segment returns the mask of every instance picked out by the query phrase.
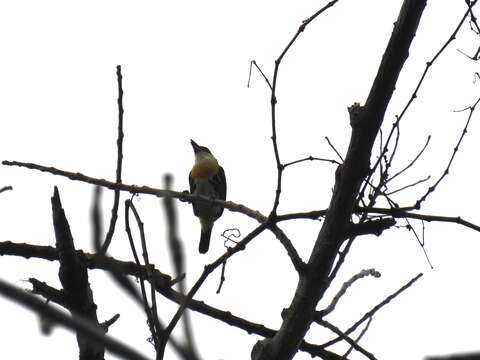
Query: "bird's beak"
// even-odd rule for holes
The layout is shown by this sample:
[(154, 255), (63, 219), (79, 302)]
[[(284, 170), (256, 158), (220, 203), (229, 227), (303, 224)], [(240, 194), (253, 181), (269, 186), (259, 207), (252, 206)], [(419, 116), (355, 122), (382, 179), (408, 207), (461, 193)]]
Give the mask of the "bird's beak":
[(194, 141), (192, 140), (190, 141), (194, 151), (196, 153), (201, 151), (201, 150), (200, 146)]

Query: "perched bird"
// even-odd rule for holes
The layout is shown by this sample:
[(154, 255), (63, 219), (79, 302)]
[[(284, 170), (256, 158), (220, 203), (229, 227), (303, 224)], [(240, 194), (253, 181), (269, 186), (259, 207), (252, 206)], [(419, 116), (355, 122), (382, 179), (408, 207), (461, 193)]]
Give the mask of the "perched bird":
[[(195, 162), (189, 174), (190, 194), (199, 195), (211, 198), (225, 200), (226, 198), (226, 180), (224, 171), (216, 159), (208, 148), (199, 145), (192, 140), (191, 141), (195, 156)], [(203, 254), (207, 252), (209, 248), (211, 234), (214, 222), (222, 215), (224, 208), (207, 201), (192, 202), (194, 214), (199, 218), (201, 225), (201, 233), (199, 247), (199, 252)]]

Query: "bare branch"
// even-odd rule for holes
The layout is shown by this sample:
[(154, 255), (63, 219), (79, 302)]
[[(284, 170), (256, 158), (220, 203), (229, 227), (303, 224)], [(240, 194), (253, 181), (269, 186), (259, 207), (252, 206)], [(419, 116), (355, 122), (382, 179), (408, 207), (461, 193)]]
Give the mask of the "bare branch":
[(281, 162), (277, 140), (276, 129), (276, 105), (277, 101), (276, 94), (277, 85), (279, 69), (282, 61), (284, 57), (299, 36), (312, 21), (325, 11), (337, 3), (340, 0), (332, 0), (327, 4), (307, 19), (302, 22), (294, 36), (289, 42), (280, 55), (275, 61), (275, 64), (271, 89), (271, 122), (272, 134), (271, 138), (277, 167), (277, 187), (273, 206), (271, 214), (275, 215), (278, 207), (281, 192), (282, 178), (282, 174), (285, 167)]
[(328, 144), (333, 150), (343, 163), (344, 160), (340, 153), (339, 153), (335, 147), (331, 142), (328, 136), (325, 136), (325, 138)]
[[(116, 183), (119, 184), (122, 182), (122, 171), (123, 149), (123, 140), (124, 136), (123, 129), (123, 116), (124, 112), (123, 105), (123, 96), (122, 79), (121, 66), (117, 64), (117, 69), (118, 97), (117, 101), (118, 107), (118, 125), (117, 148), (117, 158), (116, 179)], [(111, 217), (109, 227), (103, 245), (97, 249), (101, 254), (105, 254), (112, 240), (115, 229), (116, 221), (118, 217), (118, 212), (120, 192), (120, 189), (114, 189), (114, 201), (111, 213)]]
[[(360, 334), (359, 334), (355, 340), (355, 343), (358, 343), (365, 334), (369, 327), (372, 321), (372, 318), (369, 318), (366, 325), (362, 330)], [(348, 351), (344, 354), (344, 356), (348, 356), (354, 348), (355, 347), (351, 346)]]
[(355, 224), (351, 224), (346, 233), (344, 238), (350, 238), (363, 235), (368, 235), (372, 234), (377, 236), (381, 235), (383, 231), (390, 228), (396, 224), (395, 220), (391, 218), (381, 218), (383, 219), (370, 220), (362, 222)]
[(134, 349), (106, 335), (101, 328), (92, 324), (88, 321), (81, 317), (71, 317), (61, 311), (54, 308), (22, 290), (16, 288), (0, 279), (0, 294), (24, 306), (58, 324), (70, 330), (80, 334), (90, 341), (107, 349), (121, 358), (131, 360), (149, 360)]
[[(74, 318), (79, 316), (89, 321), (93, 324), (99, 325), (96, 311), (97, 307), (94, 301), (88, 278), (88, 272), (85, 265), (78, 256), (74, 246), (74, 242), (66, 216), (60, 200), (58, 189), (55, 186), (53, 197), (51, 199), (53, 223), (55, 232), (56, 246), (60, 265), (58, 275), (66, 296), (68, 300), (67, 307)], [(101, 360), (104, 358), (104, 348), (96, 343), (92, 343), (81, 334), (77, 333), (77, 338), (80, 354), (80, 360), (92, 360), (96, 359)]]
[(233, 212), (239, 212), (260, 222), (265, 221), (266, 217), (259, 212), (248, 208), (246, 206), (229, 201), (224, 201), (203, 196), (192, 195), (187, 192), (178, 192), (170, 190), (157, 189), (149, 186), (140, 186), (123, 184), (119, 184), (105, 180), (91, 177), (78, 172), (70, 172), (57, 169), (53, 167), (48, 167), (31, 163), (27, 163), (15, 161), (8, 161), (4, 160), (1, 164), (8, 166), (17, 166), (49, 173), (54, 175), (66, 177), (71, 180), (83, 182), (108, 188), (107, 189), (125, 191), (134, 194), (142, 194), (153, 195), (159, 197), (170, 197), (179, 199), (181, 201), (191, 202), (196, 201), (202, 201), (221, 206)]
[(268, 227), (269, 223), (267, 222), (261, 224), (241, 240), (237, 245), (230, 249), (211, 264), (205, 266), (202, 274), (188, 293), (183, 303), (181, 303), (179, 308), (164, 332), (164, 336), (168, 338), (189, 304), (192, 301), (193, 297), (203, 284), (207, 278), (216, 268), (222, 264), (233, 255), (238, 252), (245, 249), (246, 245)]
[(388, 178), (387, 182), (389, 182), (391, 181), (406, 171), (412, 167), (424, 152), (428, 145), (431, 139), (431, 135), (428, 135), (427, 140), (423, 147), (420, 151), (410, 163), (401, 170), (392, 176)]
[(252, 67), (255, 66), (256, 68), (260, 73), (266, 82), (271, 91), (272, 90), (272, 86), (269, 80), (262, 70), (258, 65), (255, 60), (252, 60), (250, 63), (249, 77), (248, 80), (247, 87), (250, 87), (250, 83), (252, 71)]
[[(147, 296), (144, 280), (140, 277), (140, 285), (144, 309), (147, 316), (148, 322), (147, 321), (155, 348), (157, 350), (159, 345), (160, 333), (163, 331), (159, 321), (155, 306), (150, 307)], [(146, 257), (145, 241), (143, 229), (143, 225), (139, 218), (135, 208), (130, 200), (125, 200), (125, 230), (127, 234), (134, 259), (137, 266), (141, 265), (135, 246), (129, 223), (129, 213), (130, 209), (133, 211), (136, 219), (139, 227), (144, 257)], [(147, 279), (146, 280), (150, 282), (152, 288), (153, 286), (152, 273), (150, 264), (148, 262), (148, 255), (145, 265)], [(153, 304), (153, 297), (152, 302)]]
[(317, 161), (328, 162), (334, 164), (340, 165), (340, 163), (335, 160), (331, 159), (321, 158), (310, 156), (297, 160), (284, 164), (284, 168), (285, 168), (292, 165), (307, 161)]
[(364, 355), (369, 359), (374, 360), (376, 360), (375, 356), (369, 352), (359, 345), (345, 333), (340, 330), (336, 327), (330, 323), (324, 320), (320, 320), (319, 324), (327, 328), (335, 333), (341, 338), (350, 344), (354, 349), (358, 351)]
[[(420, 273), (412, 279), (398, 290), (392, 294), (386, 297), (383, 301), (376, 305), (369, 311), (363, 315), (360, 319), (344, 332), (347, 335), (351, 333), (356, 330), (358, 326), (368, 319), (372, 318), (375, 313), (390, 302), (392, 300), (415, 283), (424, 274)], [(342, 339), (341, 337), (337, 337), (337, 338), (330, 341), (320, 346), (324, 347), (328, 347), (336, 343)]]
[(3, 186), (5, 187), (0, 188), (0, 193), (2, 193), (6, 191), (13, 190), (12, 186)]
[(364, 213), (374, 213), (378, 214), (389, 215), (395, 218), (406, 218), (422, 220), (429, 222), (440, 222), (455, 223), (467, 227), (476, 231), (480, 231), (480, 226), (465, 220), (460, 217), (454, 217), (435, 215), (430, 215), (424, 214), (414, 213), (400, 209), (378, 208), (367, 208), (359, 207), (354, 211)]
[[(180, 305), (185, 304), (190, 310), (198, 312), (229, 325), (245, 331), (250, 334), (254, 334), (265, 337), (271, 337), (275, 334), (275, 330), (268, 328), (261, 324), (254, 323), (234, 315), (229, 311), (223, 311), (208, 305), (203, 302), (192, 299), (187, 301), (187, 297), (183, 294), (171, 288), (175, 283), (170, 277), (164, 274), (160, 273), (156, 268), (152, 272), (154, 285), (157, 291), (168, 299)], [(89, 269), (99, 269), (111, 272), (120, 272), (125, 275), (129, 275), (142, 278), (144, 280), (148, 281), (145, 266), (138, 266), (132, 262), (125, 262), (108, 257), (95, 254), (86, 254), (81, 251), (77, 251), (78, 256), (82, 257), (82, 260)], [(10, 241), (0, 242), (0, 255), (6, 255), (21, 256), (27, 258), (32, 257), (51, 261), (58, 260), (58, 253), (55, 248), (48, 246), (41, 246), (26, 244), (14, 243)], [(300, 346), (300, 350), (307, 352), (313, 356), (321, 356), (327, 359), (340, 360), (342, 357), (325, 350), (322, 347), (303, 341)], [(172, 338), (170, 338), (172, 346), (176, 346)]]
[[(363, 194), (368, 183), (375, 172), (387, 150), (393, 135), (398, 129), (400, 122), (409, 108), (413, 101), (417, 98), (417, 94), (425, 79), (427, 74), (432, 66), (436, 61), (442, 54), (449, 45), (450, 43), (454, 41), (456, 36), (466, 19), (468, 15), (470, 10), (467, 10), (455, 28), (450, 36), (435, 54), (430, 61), (427, 61), (425, 68), (410, 98), (407, 103), (402, 110), (400, 114), (396, 116), (396, 120), (393, 124), (382, 151), (376, 162), (372, 168), (369, 176), (364, 184), (360, 193)], [(477, 3), (477, 0), (471, 1), (471, 8)]]
[(428, 188), (427, 192), (416, 202), (415, 207), (416, 209), (420, 209), (421, 203), (425, 201), (428, 196), (435, 191), (436, 188), (446, 176), (449, 172), (451, 166), (461, 144), (467, 132), (468, 127), (476, 106), (480, 101), (479, 97), (474, 104), (468, 108), (469, 112), (469, 115), (466, 122), (460, 137), (454, 149), (447, 165), (442, 175), (438, 179), (432, 186)]
[(363, 270), (361, 271), (344, 283), (339, 291), (334, 297), (329, 305), (323, 310), (321, 310), (317, 313), (315, 321), (321, 320), (325, 316), (332, 312), (335, 308), (337, 304), (340, 299), (346, 292), (349, 287), (355, 282), (360, 279), (368, 276), (372, 276), (378, 279), (381, 275), (379, 272), (372, 268), (373, 269)]
[[(328, 276), (332, 269), (339, 249), (344, 241), (345, 227), (348, 226), (362, 181), (369, 174), (371, 153), (374, 142), (382, 123), (387, 106), (391, 98), (400, 72), (408, 56), (408, 52), (426, 4), (426, 0), (405, 0), (399, 14), (376, 76), (364, 106), (354, 105), (349, 109), (352, 133), (344, 163), (337, 168), (333, 193), (325, 220), (316, 241), (308, 262), (306, 275), (300, 278), (296, 291), (280, 329), (271, 340), (257, 342), (252, 351), (252, 360), (265, 360), (270, 359), (283, 360), (292, 359), (312, 322), (318, 302), (324, 294), (328, 285)], [(274, 77), (273, 87), (275, 88), (276, 78)], [(276, 99), (272, 97), (272, 105)]]
[(34, 278), (29, 278), (28, 280), (32, 286), (31, 292), (34, 294), (40, 295), (47, 300), (57, 304), (67, 309), (69, 305), (67, 297), (64, 291), (54, 288), (45, 283), (38, 280)]
[(385, 195), (389, 196), (407, 189), (428, 181), (431, 177), (430, 176), (426, 176), (428, 177), (419, 180), (407, 185), (401, 187), (395, 190), (389, 192), (385, 192)]

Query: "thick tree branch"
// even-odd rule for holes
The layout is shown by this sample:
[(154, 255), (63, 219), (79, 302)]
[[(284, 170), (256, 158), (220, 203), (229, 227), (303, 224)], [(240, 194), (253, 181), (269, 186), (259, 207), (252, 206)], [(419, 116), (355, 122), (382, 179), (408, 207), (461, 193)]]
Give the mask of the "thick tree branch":
[(136, 360), (149, 360), (135, 350), (116, 340), (104, 334), (103, 330), (97, 326), (92, 325), (91, 323), (80, 317), (71, 317), (49, 305), (32, 295), (11, 285), (0, 279), (0, 294), (30, 309), (54, 322), (80, 334), (91, 342), (99, 345), (97, 346), (106, 347), (110, 351), (123, 359)]
[(344, 237), (345, 239), (358, 236), (371, 234), (372, 235), (380, 236), (384, 230), (386, 230), (390, 228), (396, 224), (396, 221), (392, 218), (384, 218), (380, 219), (370, 220), (356, 224), (351, 224), (348, 228), (346, 233)]
[(393, 93), (396, 81), (407, 57), (409, 48), (419, 23), (424, 8), (427, 0), (405, 0), (402, 7), (376, 77), (364, 107), (355, 104), (350, 109), (352, 132), (350, 143), (344, 163), (337, 169), (334, 190), (327, 214), (310, 257), (306, 274), (301, 276), (292, 302), (280, 329), (273, 338), (257, 342), (252, 351), (252, 360), (291, 360), (296, 353), (314, 317), (317, 303), (322, 297), (328, 285), (328, 277), (338, 251), (344, 239), (345, 232), (350, 220), (361, 183), (368, 174), (372, 147), (382, 122), (386, 108)]
[(68, 309), (69, 303), (64, 291), (54, 288), (45, 283), (34, 278), (29, 278), (28, 280), (32, 286), (31, 293), (43, 296), (46, 300), (50, 301), (67, 309)]
[[(93, 294), (89, 285), (87, 268), (78, 256), (74, 246), (74, 242), (65, 213), (62, 207), (59, 194), (57, 187), (55, 187), (53, 197), (51, 198), (53, 217), (53, 223), (54, 227), (59, 260), (59, 278), (63, 287), (67, 302), (67, 307), (73, 317), (80, 317), (87, 320), (93, 324), (99, 325), (96, 311), (97, 307), (93, 299)], [(77, 338), (80, 354), (80, 360), (104, 360), (104, 347), (97, 344), (99, 343), (92, 343), (79, 332)]]

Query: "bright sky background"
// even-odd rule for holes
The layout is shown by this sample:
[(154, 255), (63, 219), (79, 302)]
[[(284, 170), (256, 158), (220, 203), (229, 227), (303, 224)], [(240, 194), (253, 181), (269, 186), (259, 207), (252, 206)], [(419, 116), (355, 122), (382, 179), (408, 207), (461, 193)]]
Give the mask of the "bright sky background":
[[(121, 1), (0, 1), (0, 114), (2, 129), (0, 136), (0, 159), (32, 162), (111, 180), (115, 179), (117, 118), (115, 65), (121, 64), (124, 78), (125, 133), (123, 182), (160, 188), (163, 173), (173, 173), (176, 191), (186, 190), (193, 156), (189, 138), (211, 149), (225, 170), (228, 182), (228, 199), (268, 214), (275, 194), (276, 172), (270, 137), (269, 92), (259, 73), (253, 72), (250, 89), (247, 85), (250, 60), (255, 59), (269, 77), (273, 72), (273, 63), (302, 22), (327, 1)], [(357, 239), (338, 278), (319, 307), (327, 305), (342, 283), (362, 269), (373, 268), (383, 273), (380, 279), (366, 278), (354, 285), (328, 319), (343, 330), (421, 271), (426, 276), (376, 315), (361, 345), (381, 359), (419, 359), (426, 355), (479, 350), (477, 331), (480, 315), (478, 311), (479, 234), (453, 224), (426, 224), (426, 248), (435, 269), (431, 270), (413, 234), (404, 228), (388, 231), (382, 237), (368, 236)], [(310, 26), (290, 50), (280, 70), (278, 89), (278, 135), (281, 159), (286, 163), (309, 155), (336, 158), (324, 139), (327, 135), (343, 155), (350, 136), (347, 107), (366, 98), (402, 2), (374, 0), (362, 1), (342, 0)], [(466, 23), (458, 38), (436, 62), (402, 124), (399, 154), (392, 173), (406, 165), (419, 151), (430, 133), (433, 140), (417, 166), (392, 185), (392, 190), (430, 175), (433, 182), (442, 174), (469, 113), (453, 113), (476, 102), (479, 85), (473, 83), (476, 66), (456, 49), (473, 54), (478, 43)], [(289, 305), (298, 279), (283, 248), (271, 234), (263, 234), (228, 262), (225, 285), (220, 295), (214, 294), (221, 274), (215, 271), (195, 298), (271, 328), (279, 328), (281, 310)], [(12, 185), (14, 190), (0, 194), (1, 240), (47, 245), (54, 245), (50, 198), (57, 184), (77, 246), (91, 252), (90, 210), (93, 186), (33, 171), (0, 166), (0, 186)], [(466, 9), (464, 1), (429, 1), (384, 123), (386, 132), (412, 92), (426, 64), (449, 37)], [(479, 223), (476, 163), (480, 130), (477, 113), (448, 176), (420, 212), (459, 217)], [(2, 354), (19, 359), (47, 355), (52, 359), (72, 358), (77, 352), (75, 336), (57, 327), (51, 337), (41, 336), (35, 315), (0, 297)], [(101, 322), (120, 312), (120, 320), (108, 331), (153, 359), (153, 350), (145, 340), (149, 335), (142, 311), (110, 283), (110, 278), (100, 270), (89, 273)], [(328, 163), (305, 163), (286, 170), (279, 213), (327, 208), (336, 168)], [(251, 219), (226, 211), (215, 226), (209, 254), (198, 255), (199, 225), (188, 204), (178, 203), (181, 232), (187, 256), (187, 284), (194, 284), (204, 266), (224, 252), (221, 231), (236, 226), (246, 235), (256, 224)], [(193, 314), (197, 344), (204, 359), (246, 360), (258, 337), (198, 314)], [(144, 222), (151, 259), (162, 272), (172, 273), (159, 199), (141, 195), (134, 200)], [(28, 287), (23, 280), (33, 276), (58, 288), (57, 263), (2, 256), (0, 263), (1, 277), (21, 287)], [(282, 226), (306, 261), (322, 223), (298, 220)], [(131, 259), (124, 230), (123, 195), (111, 255), (124, 260)], [(431, 184), (422, 184), (395, 197), (399, 205), (411, 205)], [(320, 344), (333, 336), (313, 324), (306, 339)], [(169, 301), (160, 302), (160, 315), (166, 323), (176, 308)], [(105, 228), (109, 219), (113, 194), (104, 192)], [(421, 223), (412, 221), (412, 225), (421, 234)], [(350, 359), (363, 359), (360, 354), (351, 354)], [(300, 352), (295, 359), (311, 358)]]

